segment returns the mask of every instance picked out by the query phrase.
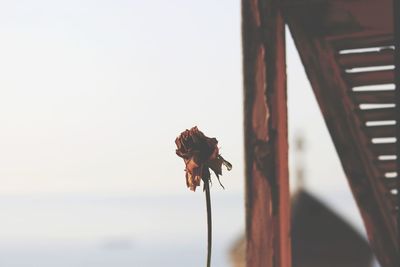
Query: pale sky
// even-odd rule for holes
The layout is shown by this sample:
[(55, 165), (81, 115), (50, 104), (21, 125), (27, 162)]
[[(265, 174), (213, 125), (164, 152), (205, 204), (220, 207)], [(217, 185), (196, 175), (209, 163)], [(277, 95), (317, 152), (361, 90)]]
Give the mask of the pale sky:
[[(45, 238), (92, 238), (122, 236), (147, 239), (153, 235), (175, 239), (178, 235), (197, 242), (204, 237), (204, 227), (203, 200), (200, 189), (183, 204), (179, 194), (192, 194), (186, 187), (183, 161), (175, 155), (175, 138), (181, 131), (196, 125), (207, 135), (218, 138), (221, 154), (233, 164), (233, 170), (220, 177), (227, 190), (221, 189), (216, 181), (212, 186), (215, 233), (224, 244), (216, 254), (223, 255), (230, 244), (244, 228), (244, 214), (243, 193), (244, 187), (243, 106), (241, 27), (240, 0), (171, 1), (107, 0), (29, 1), (0, 1), (0, 186), (1, 210), (5, 215), (0, 228), (0, 235), (4, 240), (33, 239), (35, 244)], [(306, 188), (332, 206), (341, 207), (337, 211), (361, 230), (361, 221), (351, 198), (346, 180), (321, 114), (290, 35), (287, 30), (287, 57), (289, 132), (289, 146), (292, 150), (294, 135), (301, 133), (306, 139), (306, 156), (303, 162), (306, 173)], [(291, 183), (295, 187), (293, 150), (290, 151)], [(98, 196), (108, 196), (107, 201), (95, 200)], [(153, 200), (142, 204), (140, 196)], [(194, 221), (183, 223), (183, 216)], [(68, 201), (62, 202), (64, 196)]]
[[(243, 192), (243, 106), (241, 42), (240, 1), (161, 1), (92, 1), (88, 0), (52, 1), (39, 0), (35, 1), (4, 1), (0, 3), (0, 132), (0, 195), (85, 193), (102, 194), (165, 194), (186, 192), (182, 160), (175, 155), (174, 139), (181, 131), (196, 125), (208, 135), (218, 139), (222, 155), (233, 164), (233, 170), (222, 177), (222, 182), (230, 192)], [(335, 190), (347, 185), (318, 107), (291, 39), (288, 34), (288, 81), (290, 142), (298, 130), (306, 137), (307, 149), (306, 167), (307, 171), (307, 186), (316, 191)], [(220, 191), (216, 184), (214, 191)]]

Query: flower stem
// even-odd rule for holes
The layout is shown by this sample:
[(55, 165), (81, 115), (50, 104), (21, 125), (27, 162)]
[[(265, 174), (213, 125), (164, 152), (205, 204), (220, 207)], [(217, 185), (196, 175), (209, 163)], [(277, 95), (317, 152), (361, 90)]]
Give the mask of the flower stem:
[(209, 182), (205, 182), (204, 185), (206, 199), (207, 219), (208, 240), (207, 245), (207, 265), (205, 266), (210, 267), (211, 265), (211, 259), (212, 239), (212, 224), (211, 207), (210, 190), (209, 186)]

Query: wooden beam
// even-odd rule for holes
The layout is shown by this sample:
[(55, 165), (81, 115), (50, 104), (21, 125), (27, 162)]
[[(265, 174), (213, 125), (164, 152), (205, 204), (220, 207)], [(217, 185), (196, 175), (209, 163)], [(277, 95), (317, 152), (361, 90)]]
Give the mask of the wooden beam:
[(245, 135), (246, 191), (246, 230), (247, 252), (246, 259), (247, 267), (291, 267), (290, 231), (290, 209), (288, 175), (287, 105), (286, 90), (286, 76), (284, 23), (278, 5), (279, 0), (242, 0), (242, 27), (244, 71), (244, 113)]
[[(349, 86), (343, 78), (343, 72), (337, 63), (336, 56), (336, 51), (325, 39), (311, 36), (309, 32), (305, 31), (302, 24), (303, 18), (294, 9), (286, 11), (285, 16), (306, 71), (338, 153), (363, 219), (371, 245), (380, 262), (382, 267), (400, 267), (396, 231), (393, 216), (385, 185), (378, 178), (381, 174), (371, 163), (374, 159), (366, 147), (370, 141), (367, 136), (360, 131), (362, 123), (354, 113), (355, 107), (353, 102), (349, 96)], [(368, 77), (357, 77), (357, 83), (351, 85), (371, 84), (371, 75), (378, 83), (382, 83), (382, 71), (378, 74), (369, 71)], [(394, 75), (390, 73), (389, 78), (393, 79)], [(384, 80), (388, 80), (385, 74)]]

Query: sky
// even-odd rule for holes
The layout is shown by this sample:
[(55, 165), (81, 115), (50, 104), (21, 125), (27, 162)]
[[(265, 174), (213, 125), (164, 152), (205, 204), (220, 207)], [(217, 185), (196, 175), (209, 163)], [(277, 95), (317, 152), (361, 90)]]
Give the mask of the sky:
[[(240, 0), (203, 1), (163, 0), (145, 1), (112, 0), (27, 1), (0, 1), (0, 197), (73, 196), (166, 196), (189, 194), (185, 182), (183, 161), (175, 155), (175, 138), (183, 131), (196, 125), (207, 135), (218, 139), (221, 154), (233, 164), (233, 169), (220, 177), (226, 191), (215, 183), (211, 190), (218, 197), (224, 194), (235, 195), (243, 201), (244, 181), (242, 54)], [(292, 190), (297, 186), (293, 167), (296, 160), (293, 156), (294, 138), (298, 135), (304, 136), (306, 150), (303, 161), (306, 174), (305, 187), (331, 205), (349, 207), (339, 211), (357, 226), (362, 225), (353, 203), (338, 203), (337, 195), (349, 194), (348, 186), (339, 161), (289, 32), (287, 31), (287, 61), (290, 167)], [(13, 228), (17, 234), (24, 226), (15, 227), (12, 219), (3, 234)], [(242, 205), (237, 213), (243, 215)], [(69, 235), (76, 230), (72, 225)]]
[[(200, 189), (194, 194), (186, 188), (183, 161), (175, 155), (175, 138), (183, 131), (196, 125), (207, 135), (218, 139), (221, 154), (234, 165), (231, 172), (224, 171), (221, 180), (227, 190), (214, 183), (212, 189), (215, 213), (215, 233), (223, 245), (216, 245), (217, 254), (226, 253), (227, 247), (244, 229), (244, 203), (243, 92), (240, 0), (200, 1), (79, 0), (59, 1), (42, 0), (32, 1), (0, 1), (0, 211), (5, 219), (0, 222), (0, 235), (3, 241), (24, 239), (37, 240), (41, 238), (74, 238), (92, 240), (125, 237), (145, 240), (153, 235), (164, 240), (182, 234), (202, 248), (204, 232), (204, 214), (187, 210), (187, 206), (204, 209)], [(292, 191), (296, 189), (294, 139), (300, 134), (305, 140), (305, 151), (301, 162), (306, 174), (305, 187), (334, 208), (362, 232), (361, 221), (351, 198), (347, 182), (293, 42), (287, 29), (287, 58), (290, 171)], [(192, 219), (192, 223), (183, 223), (182, 214)], [(0, 255), (10, 246), (0, 243)], [(183, 243), (176, 247), (177, 253), (184, 247)]]
[[(58, 195), (79, 194), (134, 196), (184, 194), (188, 192), (185, 183), (183, 161), (175, 155), (175, 139), (182, 131), (196, 125), (207, 135), (218, 139), (221, 154), (234, 165), (230, 173), (225, 171), (222, 180), (229, 193), (244, 194), (243, 105), (242, 66), (240, 1), (161, 1), (106, 1), (79, 0), (63, 1), (1, 1), (0, 3), (0, 120), (0, 196)], [(305, 154), (302, 161), (306, 174), (306, 188), (329, 201), (332, 192), (349, 191), (341, 166), (290, 34), (287, 29), (287, 58), (290, 171), (292, 190), (296, 187), (294, 148), (294, 138), (300, 134), (305, 140)], [(225, 194), (216, 182), (212, 189), (217, 194)]]
[[(174, 138), (182, 131), (196, 125), (209, 136), (217, 137), (222, 155), (233, 163), (234, 169), (222, 177), (229, 191), (243, 192), (243, 105), (240, 8), (239, 1), (156, 1), (5, 1), (0, 3), (0, 59), (0, 183), (0, 194), (52, 194), (57, 193), (144, 194), (185, 193), (183, 163), (175, 154)], [(321, 115), (290, 36), (288, 36), (288, 93), (290, 141), (299, 133), (305, 137), (307, 146), (308, 183), (310, 187), (342, 186), (343, 175)], [(323, 162), (314, 163), (321, 154), (325, 156)]]
[(101, 193), (165, 193), (185, 191), (183, 162), (175, 156), (175, 138), (181, 131), (196, 125), (208, 135), (218, 137), (222, 153), (236, 166), (229, 179), (234, 181), (230, 187), (240, 191), (243, 169), (241, 61), (239, 2), (219, 1), (210, 7), (206, 2), (170, 1), (5, 1), (0, 4), (0, 32), (2, 39), (0, 46), (0, 147), (2, 152), (0, 156), (0, 194), (25, 194), (86, 192)]

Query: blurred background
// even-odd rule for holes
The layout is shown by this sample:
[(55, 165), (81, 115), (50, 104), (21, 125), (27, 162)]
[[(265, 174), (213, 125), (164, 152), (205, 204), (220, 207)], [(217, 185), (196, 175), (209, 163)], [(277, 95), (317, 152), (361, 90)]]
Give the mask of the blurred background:
[[(200, 190), (194, 193), (186, 188), (183, 161), (175, 155), (174, 139), (181, 131), (196, 125), (207, 135), (218, 139), (222, 155), (233, 164), (233, 171), (224, 173), (221, 179), (226, 191), (215, 182), (211, 188), (214, 227), (213, 266), (231, 266), (232, 248), (244, 231), (243, 101), (242, 94), (241, 17), (239, 0), (170, 1), (86, 0), (52, 1), (48, 0), (26, 1), (0, 1), (0, 265), (8, 267), (49, 267), (200, 266), (204, 264), (206, 253), (206, 220), (204, 196)], [(298, 190), (297, 168), (300, 164), (304, 172), (302, 186), (346, 221), (357, 232), (365, 236), (360, 218), (318, 107), (289, 33), (287, 31), (287, 54), (290, 161), (292, 192)], [(302, 135), (305, 146), (300, 159), (296, 158), (295, 139)]]

